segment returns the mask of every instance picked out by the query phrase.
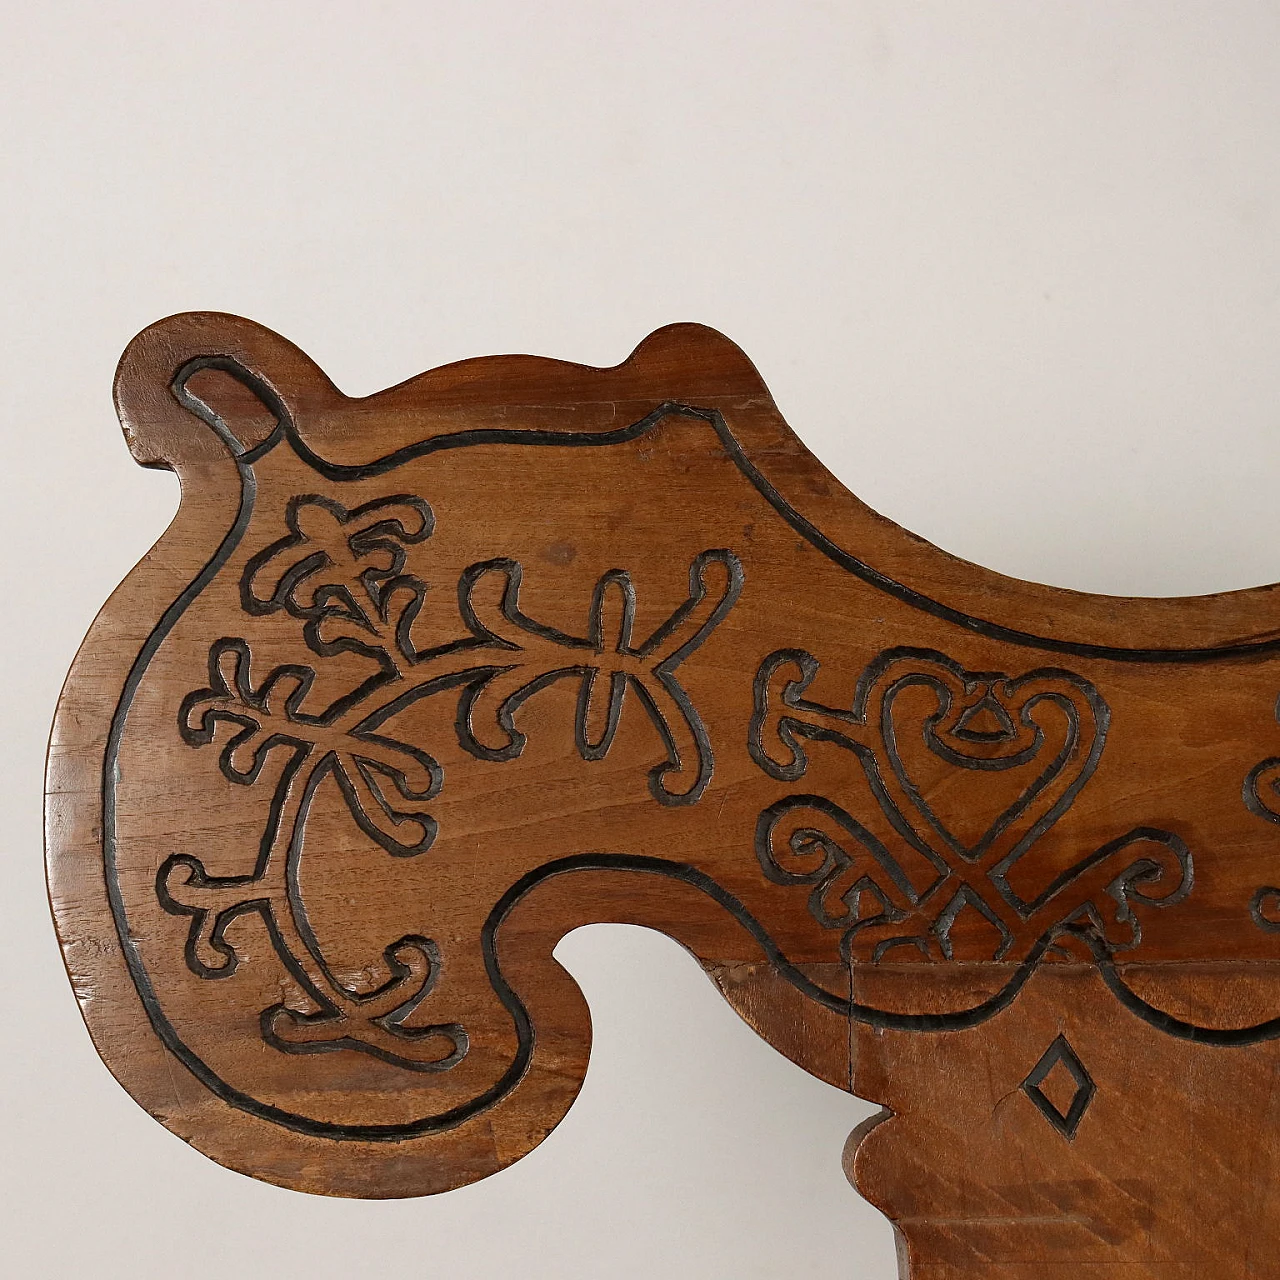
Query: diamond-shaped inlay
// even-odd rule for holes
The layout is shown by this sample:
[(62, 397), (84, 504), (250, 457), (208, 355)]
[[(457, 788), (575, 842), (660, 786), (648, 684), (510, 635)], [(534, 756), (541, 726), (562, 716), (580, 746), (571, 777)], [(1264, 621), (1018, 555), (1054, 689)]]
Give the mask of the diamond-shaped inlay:
[[(1020, 1087), (1054, 1128), (1068, 1140), (1073, 1140), (1083, 1118), (1098, 1089), (1080, 1059), (1064, 1035), (1060, 1033)], [(1043, 1090), (1046, 1084), (1061, 1098), (1068, 1083), (1067, 1076), (1073, 1089), (1064, 1110)]]

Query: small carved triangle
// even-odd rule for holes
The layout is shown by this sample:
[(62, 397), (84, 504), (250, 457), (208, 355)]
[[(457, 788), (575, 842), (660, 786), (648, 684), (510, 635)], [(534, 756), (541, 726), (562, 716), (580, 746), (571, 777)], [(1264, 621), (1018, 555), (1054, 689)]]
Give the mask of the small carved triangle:
[(991, 743), (1008, 741), (1016, 737), (1016, 729), (1006, 709), (996, 700), (988, 688), (979, 701), (964, 711), (957, 722), (954, 732), (955, 736), (974, 742)]

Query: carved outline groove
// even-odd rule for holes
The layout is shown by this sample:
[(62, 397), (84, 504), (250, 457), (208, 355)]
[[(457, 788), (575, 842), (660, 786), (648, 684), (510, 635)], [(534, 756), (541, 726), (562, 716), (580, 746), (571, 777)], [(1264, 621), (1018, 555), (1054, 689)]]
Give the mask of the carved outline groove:
[[(459, 578), (457, 607), (468, 636), (423, 651), (412, 634), (429, 589), (425, 580), (404, 572), (408, 547), (428, 540), (435, 516), (423, 498), (396, 493), (351, 508), (319, 495), (295, 495), (284, 509), (288, 533), (250, 558), (240, 578), (241, 606), (250, 617), (284, 611), (300, 621), (307, 650), (322, 659), (349, 652), (375, 664), (378, 670), (321, 708), (309, 710), (318, 671), (300, 663), (279, 664), (255, 684), (249, 642), (224, 636), (209, 648), (208, 685), (189, 693), (179, 708), (178, 728), (187, 746), (204, 747), (230, 728), (217, 759), (221, 773), (231, 783), (252, 787), (278, 748), (285, 756), (254, 869), (248, 874), (212, 877), (192, 854), (171, 854), (156, 874), (156, 895), (167, 913), (191, 917), (185, 952), (188, 969), (203, 979), (235, 974), (239, 958), (225, 937), (229, 924), (252, 911), (261, 915), (277, 955), (312, 1009), (281, 1002), (261, 1011), (262, 1039), (284, 1053), (359, 1050), (409, 1070), (436, 1072), (454, 1068), (468, 1052), (469, 1036), (460, 1024), (415, 1025), (407, 1022), (438, 984), (443, 958), (434, 940), (412, 934), (387, 945), (382, 956), (390, 977), (371, 992), (352, 989), (334, 975), (309, 919), (298, 875), (303, 835), (313, 796), (325, 777), (333, 777), (359, 829), (392, 857), (415, 857), (430, 850), (438, 823), (424, 807), (442, 790), (443, 772), (434, 756), (381, 730), (400, 710), (423, 698), (449, 692), (457, 697), (456, 733), (460, 746), (478, 760), (505, 762), (519, 757), (527, 741), (515, 718), (529, 698), (563, 679), (579, 680), (574, 737), (584, 761), (602, 760), (611, 748), (629, 690), (660, 736), (666, 756), (649, 771), (649, 791), (660, 804), (678, 806), (697, 802), (714, 770), (710, 736), (675, 673), (732, 609), (744, 583), (740, 561), (730, 551), (706, 550), (690, 563), (687, 598), (645, 641), (633, 642), (637, 597), (630, 574), (614, 569), (601, 576), (592, 594), (585, 638), (536, 622), (520, 606), (521, 565), (510, 558), (473, 563)], [(481, 740), (474, 715), (483, 699), (502, 738), (497, 743)], [(480, 585), (496, 578), (500, 595), (479, 605)]]
[[(1280, 811), (1269, 802), (1264, 792), (1280, 801), (1280, 757), (1273, 756), (1260, 761), (1247, 775), (1243, 783), (1242, 798), (1246, 808), (1255, 815), (1271, 823), (1280, 825)], [(1258, 888), (1249, 905), (1251, 921), (1261, 930), (1268, 933), (1280, 933), (1280, 888), (1265, 885)], [(1280, 723), (1280, 697), (1273, 710), (1276, 720)]]
[[(166, 1047), (214, 1094), (235, 1107), (298, 1132), (339, 1140), (393, 1141), (452, 1128), (492, 1107), (516, 1086), (528, 1068), (534, 1036), (526, 1008), (502, 975), (497, 956), (495, 934), (508, 913), (527, 892), (550, 876), (591, 869), (662, 875), (697, 887), (731, 913), (756, 940), (779, 973), (810, 999), (856, 1020), (891, 1029), (930, 1032), (976, 1025), (1011, 1003), (1052, 944), (1049, 937), (1039, 940), (1002, 990), (970, 1010), (955, 1015), (897, 1015), (871, 1009), (822, 988), (796, 969), (742, 904), (703, 873), (685, 864), (621, 854), (586, 854), (538, 867), (513, 885), (493, 909), (482, 932), (482, 948), (491, 984), (513, 1019), (519, 1048), (504, 1076), (471, 1102), (406, 1124), (345, 1125), (316, 1121), (257, 1101), (224, 1082), (182, 1042), (163, 1013), (131, 934), (116, 870), (116, 792), (120, 748), (129, 710), (148, 665), (183, 613), (227, 563), (247, 529), (257, 495), (253, 463), (284, 439), (318, 474), (331, 481), (360, 480), (384, 474), (406, 462), (445, 449), (495, 444), (601, 447), (637, 439), (672, 414), (708, 422), (737, 467), (786, 522), (825, 556), (863, 581), (928, 614), (990, 638), (1045, 651), (1125, 662), (1193, 663), (1280, 652), (1280, 638), (1208, 648), (1134, 649), (1079, 643), (1019, 631), (951, 608), (888, 577), (839, 547), (797, 511), (749, 460), (719, 411), (666, 401), (629, 426), (593, 433), (484, 428), (437, 436), (400, 449), (368, 464), (350, 466), (325, 462), (301, 440), (280, 398), (267, 383), (230, 358), (202, 357), (181, 367), (170, 386), (175, 398), (209, 425), (230, 448), (242, 482), (236, 518), (209, 560), (166, 610), (141, 647), (129, 671), (108, 732), (103, 775), (103, 858), (108, 899), (126, 964), (154, 1030)], [(1127, 986), (1113, 964), (1110, 948), (1091, 931), (1069, 923), (1061, 932), (1076, 936), (1090, 952), (1105, 983), (1124, 1007), (1168, 1035), (1208, 1045), (1235, 1046), (1280, 1037), (1280, 1016), (1246, 1028), (1226, 1030), (1196, 1026), (1150, 1005)], [(223, 369), (255, 392), (277, 417), (277, 427), (258, 446), (246, 450), (218, 418), (186, 389), (186, 380), (201, 367)]]
[[(820, 670), (818, 660), (804, 650), (781, 649), (765, 657), (756, 676), (747, 749), (757, 764), (779, 782), (803, 779), (811, 764), (801, 739), (828, 743), (854, 754), (876, 803), (902, 844), (896, 854), (840, 805), (818, 794), (788, 795), (764, 809), (757, 824), (756, 853), (766, 877), (782, 885), (812, 885), (809, 911), (823, 928), (841, 928), (844, 959), (878, 963), (896, 948), (914, 948), (925, 958), (953, 959), (951, 928), (964, 910), (980, 914), (999, 938), (993, 954), (977, 958), (1004, 960), (1016, 946), (1021, 954), (1068, 923), (1087, 924), (1115, 950), (1131, 949), (1142, 939), (1136, 905), (1167, 909), (1185, 900), (1195, 883), (1192, 854), (1178, 835), (1145, 825), (1111, 839), (1026, 897), (1009, 879), (1093, 776), (1105, 744), (1111, 711), (1092, 683), (1062, 668), (1037, 668), (1013, 679), (1001, 672), (970, 671), (937, 650), (900, 646), (882, 651), (859, 675), (848, 711), (804, 696)], [(921, 715), (918, 738), (935, 760), (955, 771), (1005, 772), (1038, 769), (975, 840), (960, 841), (917, 788), (901, 753), (895, 707), (902, 692), (915, 687), (933, 694), (934, 711)], [(779, 759), (765, 742), (765, 729), (785, 753)], [(1047, 743), (1056, 718), (1061, 742)], [(1125, 862), (1134, 846), (1145, 848), (1146, 854)], [(871, 854), (867, 871), (857, 853)], [(867, 900), (879, 910), (863, 912)]]

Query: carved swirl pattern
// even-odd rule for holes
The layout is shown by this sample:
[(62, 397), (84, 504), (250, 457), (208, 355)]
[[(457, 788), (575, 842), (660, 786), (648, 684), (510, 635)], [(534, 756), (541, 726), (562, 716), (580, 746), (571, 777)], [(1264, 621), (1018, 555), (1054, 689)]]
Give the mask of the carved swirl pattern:
[(434, 756), (383, 727), (417, 699), (443, 694), (457, 699), (456, 732), (460, 745), (475, 758), (498, 763), (516, 759), (527, 743), (518, 718), (528, 699), (561, 680), (578, 683), (574, 739), (584, 760), (607, 756), (627, 703), (639, 704), (657, 733), (662, 753), (647, 777), (655, 801), (675, 807), (698, 801), (712, 774), (711, 746), (703, 722), (677, 679), (676, 670), (721, 621), (742, 591), (742, 567), (731, 551), (706, 550), (690, 564), (688, 596), (651, 635), (636, 641), (636, 587), (623, 569), (604, 573), (588, 598), (584, 634), (570, 634), (532, 619), (521, 608), (522, 566), (509, 558), (471, 564), (457, 585), (465, 636), (425, 650), (415, 643), (415, 626), (426, 600), (427, 582), (405, 571), (408, 547), (426, 541), (435, 529), (432, 508), (416, 495), (389, 496), (349, 509), (326, 497), (305, 494), (291, 499), (284, 517), (288, 532), (249, 560), (240, 583), (242, 609), (251, 616), (283, 611), (300, 621), (304, 645), (317, 660), (352, 652), (374, 662), (373, 674), (325, 705), (315, 705), (316, 665), (299, 661), (257, 673), (245, 639), (219, 638), (209, 649), (207, 683), (184, 698), (177, 721), (182, 740), (194, 749), (217, 744), (220, 771), (232, 784), (253, 786), (273, 753), (284, 758), (256, 865), (239, 876), (211, 876), (191, 853), (174, 854), (159, 869), (156, 892), (165, 911), (190, 917), (185, 961), (194, 974), (214, 980), (234, 973), (239, 959), (226, 937), (229, 924), (245, 913), (260, 913), (282, 961), (306, 997), (304, 1008), (287, 1000), (261, 1011), (262, 1037), (272, 1047), (293, 1054), (355, 1049), (408, 1069), (435, 1073), (452, 1068), (468, 1053), (468, 1036), (462, 1025), (409, 1022), (441, 977), (441, 951), (432, 939), (414, 935), (389, 942), (383, 956), (391, 978), (373, 990), (357, 991), (337, 980), (309, 923), (298, 876), (300, 838), (316, 788), (332, 776), (359, 828), (391, 857), (412, 858), (430, 850), (439, 829), (430, 807), (444, 785), (443, 769)]
[[(1140, 908), (1167, 908), (1184, 900), (1193, 888), (1193, 859), (1185, 843), (1170, 831), (1144, 825), (1121, 833), (1057, 873), (1037, 865), (1036, 848), (1095, 774), (1111, 722), (1108, 706), (1092, 683), (1063, 668), (1041, 668), (1018, 676), (970, 671), (933, 649), (893, 648), (878, 655), (858, 677), (849, 710), (823, 704), (806, 696), (819, 671), (818, 659), (799, 649), (771, 653), (758, 671), (749, 746), (756, 763), (779, 782), (806, 780), (811, 768), (807, 743), (816, 742), (854, 753), (893, 840), (878, 837), (846, 807), (817, 792), (788, 795), (762, 811), (757, 828), (756, 852), (765, 875), (778, 884), (807, 888), (810, 913), (823, 928), (840, 929), (846, 958), (874, 963), (905, 952), (915, 959), (1026, 960), (1057, 951), (1062, 934), (1085, 935), (1108, 954), (1134, 947), (1141, 940)], [(982, 786), (966, 788), (966, 779), (980, 778)]]
[[(1280, 825), (1280, 774), (1280, 757), (1270, 757), (1258, 763), (1244, 779), (1242, 797), (1246, 807), (1254, 814), (1270, 822)], [(1250, 901), (1251, 918), (1257, 927), (1268, 933), (1280, 933), (1280, 887), (1261, 886)], [(1276, 720), (1280, 721), (1280, 700), (1275, 707)]]

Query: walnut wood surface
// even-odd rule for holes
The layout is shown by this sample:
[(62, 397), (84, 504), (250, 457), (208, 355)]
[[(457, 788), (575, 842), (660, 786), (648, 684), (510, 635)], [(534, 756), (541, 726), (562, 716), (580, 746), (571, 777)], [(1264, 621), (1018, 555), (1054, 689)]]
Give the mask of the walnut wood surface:
[(377, 1198), (438, 1192), (483, 1177), (528, 1153), (565, 1114), (582, 1080), (591, 1038), (586, 1004), (551, 952), (566, 930), (594, 920), (648, 924), (683, 942), (758, 1033), (810, 1072), (887, 1107), (892, 1117), (852, 1136), (845, 1162), (854, 1184), (897, 1224), (912, 1277), (1280, 1276), (1280, 725), (1280, 600), (1274, 587), (1184, 600), (1107, 599), (1014, 581), (952, 558), (869, 511), (828, 474), (787, 428), (747, 358), (718, 333), (685, 324), (656, 332), (616, 369), (509, 356), (456, 363), (364, 400), (344, 397), (302, 353), (274, 333), (234, 316), (192, 313), (158, 323), (129, 345), (115, 387), (128, 445), (140, 464), (176, 470), (184, 495), (176, 521), (105, 605), (68, 676), (51, 738), (47, 793), (48, 886), (68, 971), (97, 1049), (132, 1096), (174, 1132), (228, 1167), (304, 1191)]

